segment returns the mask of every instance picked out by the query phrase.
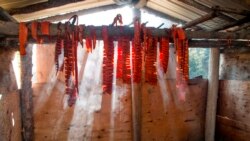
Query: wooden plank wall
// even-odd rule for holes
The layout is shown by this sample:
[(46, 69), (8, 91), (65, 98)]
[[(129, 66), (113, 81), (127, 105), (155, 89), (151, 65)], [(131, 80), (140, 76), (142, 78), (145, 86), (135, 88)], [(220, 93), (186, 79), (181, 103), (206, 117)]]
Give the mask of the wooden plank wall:
[(165, 84), (166, 92), (163, 93), (163, 88), (158, 86), (154, 87), (146, 84), (143, 85), (142, 102), (142, 141), (166, 141), (164, 140), (172, 141), (182, 141), (186, 140), (191, 141), (199, 141), (204, 140), (204, 134), (205, 112), (206, 99), (207, 81), (205, 80), (190, 80), (195, 84), (188, 86), (187, 90), (186, 99), (187, 100), (183, 101), (179, 100), (176, 92), (175, 82), (172, 80), (167, 80)]
[[(131, 86), (123, 84), (117, 79), (112, 95), (102, 94), (101, 85), (101, 79), (102, 49), (97, 47), (92, 54), (87, 54), (84, 49), (79, 48), (79, 68), (82, 73), (80, 81), (80, 93), (76, 104), (72, 107), (67, 107), (67, 97), (64, 93), (64, 77), (62, 72), (56, 75), (53, 63), (51, 63), (54, 58), (54, 53), (53, 46), (49, 45), (46, 46), (36, 47), (37, 55), (35, 60), (37, 65), (34, 73), (33, 84), (35, 133), (35, 141), (40, 141), (93, 140), (102, 141), (113, 140), (132, 141), (132, 111)], [(195, 141), (203, 140), (204, 136), (204, 124), (205, 108), (207, 81), (203, 80), (192, 80), (187, 89), (186, 100), (182, 101), (177, 100), (175, 89), (175, 82), (170, 79), (166, 81), (164, 77), (159, 85), (154, 87), (144, 83), (142, 86), (142, 125), (141, 132), (143, 141), (152, 140), (161, 141), (165, 140), (176, 141), (184, 140)], [(172, 80), (175, 66), (171, 68), (166, 76)], [(171, 67), (175, 65), (173, 55), (170, 62)]]
[(80, 92), (78, 99), (74, 107), (67, 107), (67, 95), (64, 95), (64, 77), (63, 73), (59, 73), (56, 77), (53, 61), (54, 55), (53, 45), (45, 45), (41, 46), (37, 46), (35, 50), (38, 54), (33, 60), (36, 60), (37, 65), (35, 69), (33, 81), (34, 99), (35, 141), (52, 141), (81, 140), (106, 141), (112, 138), (114, 140), (125, 140), (130, 141), (132, 138), (131, 91), (130, 86), (121, 84), (119, 80), (114, 88), (114, 92), (112, 95), (106, 94), (102, 94), (102, 87), (100, 79), (101, 77), (102, 55), (102, 48), (96, 48), (93, 53), (89, 54), (83, 49), (79, 48), (79, 72), (83, 73), (79, 77), (81, 81), (79, 82)]
[(240, 49), (236, 50), (230, 49), (226, 50), (225, 53), (221, 54), (220, 73), (220, 79), (221, 79), (220, 83), (218, 103), (217, 120), (217, 132), (216, 139), (224, 141), (248, 141), (250, 137), (250, 78), (250, 50), (245, 48), (246, 49)]
[(250, 85), (250, 81), (230, 80), (225, 80), (220, 82), (220, 87), (219, 102), (218, 100), (219, 106), (217, 115), (217, 125), (220, 138), (221, 138), (225, 141), (248, 141), (250, 137)]
[(250, 59), (249, 55), (250, 53), (250, 49), (248, 48), (243, 48), (239, 49), (226, 49), (220, 56), (220, 72), (219, 76), (220, 80), (245, 80), (249, 81), (250, 79)]
[(9, 48), (7, 49), (0, 48), (0, 140), (3, 141), (21, 141), (21, 122), (20, 107), (19, 109), (20, 103), (20, 96), (19, 94), (13, 67), (12, 62), (15, 56), (17, 50), (13, 50)]

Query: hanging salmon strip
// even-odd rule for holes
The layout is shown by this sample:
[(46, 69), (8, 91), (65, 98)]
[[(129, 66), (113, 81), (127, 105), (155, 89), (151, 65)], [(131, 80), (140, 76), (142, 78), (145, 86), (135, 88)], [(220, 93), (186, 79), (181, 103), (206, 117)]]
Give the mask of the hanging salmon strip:
[(41, 29), (42, 35), (50, 35), (50, 22), (46, 21), (42, 22), (41, 23)]
[(26, 45), (28, 34), (28, 29), (25, 23), (21, 22), (19, 25), (19, 39), (20, 49), (20, 53), (21, 55), (25, 55), (26, 53), (25, 47)]
[(31, 25), (31, 32), (32, 38), (36, 40), (38, 42), (37, 30), (38, 26), (38, 22), (32, 22)]

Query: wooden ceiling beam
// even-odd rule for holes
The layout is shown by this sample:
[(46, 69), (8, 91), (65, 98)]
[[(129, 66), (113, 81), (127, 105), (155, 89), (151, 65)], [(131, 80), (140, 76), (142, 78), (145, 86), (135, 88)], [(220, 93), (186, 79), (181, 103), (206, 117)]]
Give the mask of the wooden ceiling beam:
[[(179, 0), (182, 2), (189, 5), (201, 10), (206, 12), (209, 13), (215, 11), (210, 8), (197, 2), (193, 0)], [(235, 19), (231, 17), (220, 12), (218, 12), (218, 17), (229, 22), (233, 22), (237, 20), (238, 19)]]
[(17, 22), (12, 16), (1, 7), (0, 8), (0, 18), (5, 21)]
[(196, 25), (204, 22), (214, 18), (218, 15), (217, 14), (216, 12), (211, 12), (207, 14), (203, 16), (202, 16), (199, 18), (191, 21), (185, 24), (182, 28), (187, 29), (185, 28), (189, 28)]
[(248, 16), (250, 16), (250, 11), (248, 10), (243, 10), (233, 9), (229, 8), (231, 9), (227, 8), (223, 8), (219, 6), (214, 6), (216, 7), (212, 7), (213, 10), (227, 13), (231, 13), (239, 15)]
[(216, 41), (206, 40), (189, 40), (189, 46), (192, 48), (235, 48), (246, 47), (250, 47), (250, 43), (249, 45), (248, 41), (233, 41), (229, 42), (228, 40), (220, 40)]
[(156, 15), (161, 18), (166, 19), (167, 19), (176, 23), (181, 24), (185, 24), (186, 22), (182, 20), (169, 15), (159, 11), (153, 9), (146, 6), (147, 7), (142, 8), (143, 11)]
[(214, 31), (218, 31), (225, 30), (232, 27), (242, 25), (242, 24), (250, 22), (250, 16), (248, 16), (246, 17), (241, 19), (237, 21), (227, 24), (216, 29), (214, 29)]
[(250, 27), (250, 23), (246, 23), (240, 26), (237, 26), (239, 27), (231, 31), (233, 32), (237, 32), (243, 30), (248, 30), (246, 29)]

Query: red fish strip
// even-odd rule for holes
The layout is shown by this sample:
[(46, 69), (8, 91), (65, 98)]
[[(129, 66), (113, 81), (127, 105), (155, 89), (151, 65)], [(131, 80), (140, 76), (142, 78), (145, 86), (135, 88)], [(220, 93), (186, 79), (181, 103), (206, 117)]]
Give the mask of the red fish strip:
[(19, 37), (20, 51), (21, 56), (22, 55), (26, 55), (26, 51), (25, 48), (27, 40), (28, 34), (28, 29), (26, 25), (26, 24), (21, 22), (19, 25)]
[(169, 57), (169, 39), (165, 37), (161, 37), (160, 42), (160, 63), (163, 69), (164, 74), (165, 73), (167, 72)]
[(132, 50), (132, 57), (133, 61), (132, 59), (133, 65), (133, 82), (138, 83), (141, 81), (142, 67), (142, 51), (140, 35), (141, 36), (140, 32), (141, 34), (140, 22), (138, 18), (135, 18), (134, 23), (134, 36)]
[(153, 37), (152, 34), (151, 30), (149, 27), (147, 30), (148, 34), (147, 41), (147, 47), (146, 45), (147, 51), (145, 55), (145, 81), (150, 84), (155, 85), (157, 82), (156, 64), (157, 54), (157, 41), (158, 43), (157, 37)]
[(111, 94), (112, 92), (112, 88), (113, 74), (113, 70), (114, 52), (114, 45), (112, 37), (111, 38), (108, 34), (108, 28), (107, 26), (103, 26), (102, 29), (102, 35), (104, 44), (103, 53), (103, 68), (102, 72), (103, 76), (103, 92)]

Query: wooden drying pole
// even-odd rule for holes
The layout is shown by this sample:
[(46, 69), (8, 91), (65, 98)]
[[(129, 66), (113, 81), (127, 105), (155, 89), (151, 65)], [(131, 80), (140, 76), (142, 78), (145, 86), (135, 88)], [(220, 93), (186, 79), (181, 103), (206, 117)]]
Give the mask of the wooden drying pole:
[[(188, 39), (228, 39), (229, 36), (231, 40), (238, 39), (245, 39), (249, 40), (250, 39), (250, 35), (248, 34), (237, 33), (227, 32), (204, 31), (185, 31)], [(0, 35), (4, 36), (8, 38), (18, 38), (19, 30), (19, 24), (17, 23), (12, 22), (0, 21)], [(119, 26), (116, 27), (109, 27), (108, 30), (110, 35), (113, 36), (118, 36), (122, 34), (125, 35), (129, 35), (127, 36), (133, 37), (134, 32), (134, 28), (132, 27), (124, 26), (124, 30), (122, 33)], [(160, 37), (165, 36), (169, 36), (171, 39), (171, 29), (159, 29), (155, 28), (153, 29), (152, 30), (152, 35)], [(52, 37), (56, 37), (57, 33), (57, 24), (51, 24), (50, 29), (50, 34)], [(96, 31), (96, 35), (98, 39), (102, 39), (102, 26), (95, 26)], [(85, 37), (90, 34), (90, 28), (85, 27), (84, 33)], [(30, 27), (31, 23), (27, 23), (30, 32)], [(39, 32), (38, 35), (42, 35)], [(64, 24), (61, 25), (64, 26)], [(28, 34), (31, 35), (31, 34), (31, 33)], [(30, 36), (30, 40), (31, 38), (31, 36)]]
[[(229, 47), (237, 47), (248, 46), (250, 45), (248, 41), (250, 37), (249, 31), (234, 33), (236, 32), (226, 32), (204, 31), (193, 31), (187, 30), (186, 33), (187, 38), (190, 39), (189, 43), (189, 47), (194, 48), (211, 48), (218, 47), (216, 48)], [(7, 46), (18, 47), (18, 23), (4, 21), (0, 21), (0, 35), (2, 39), (0, 43), (1, 46)], [(122, 34), (122, 35), (126, 35), (132, 38), (133, 38), (134, 32), (134, 27), (124, 26), (124, 30), (125, 31), (121, 32), (119, 25), (118, 27), (108, 27), (109, 35), (112, 36), (117, 37)], [(161, 29), (153, 28), (152, 31), (153, 36), (157, 36), (159, 37), (164, 36), (168, 36), (171, 42), (171, 29)], [(46, 37), (44, 41), (44, 43), (51, 42), (55, 42), (56, 37), (57, 33), (57, 24), (51, 24), (50, 29), (50, 40)], [(97, 39), (102, 39), (102, 26), (95, 26), (96, 31)], [(30, 25), (32, 24), (28, 23), (27, 24), (29, 28), (29, 37), (28, 42), (31, 43), (35, 43), (35, 39), (32, 39), (30, 31), (31, 31)], [(84, 38), (90, 34), (90, 27), (89, 29), (87, 25), (84, 30)], [(40, 33), (41, 32), (38, 32), (38, 36), (43, 37)], [(231, 42), (227, 42), (230, 38)], [(245, 39), (243, 40), (239, 40), (237, 39)], [(64, 26), (63, 23), (62, 26)]]

